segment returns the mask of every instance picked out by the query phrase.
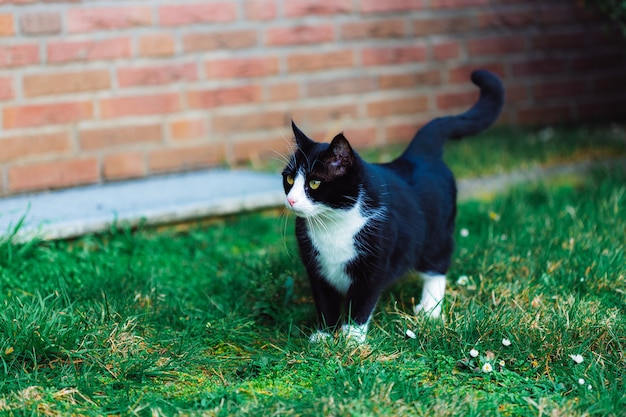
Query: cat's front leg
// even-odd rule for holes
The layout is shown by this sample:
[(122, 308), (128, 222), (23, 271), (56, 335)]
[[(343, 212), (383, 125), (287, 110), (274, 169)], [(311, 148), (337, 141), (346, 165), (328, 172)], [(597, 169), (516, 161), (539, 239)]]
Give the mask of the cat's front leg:
[(380, 295), (382, 289), (369, 287), (365, 288), (357, 284), (352, 286), (348, 292), (346, 299), (346, 309), (348, 317), (348, 322), (342, 326), (342, 333), (346, 338), (359, 344), (364, 344), (365, 342), (371, 316)]
[(444, 274), (432, 273), (422, 273), (423, 285), (421, 301), (414, 309), (416, 314), (426, 313), (431, 318), (438, 318), (441, 316), (443, 300), (446, 286), (446, 277)]
[(342, 295), (324, 279), (315, 272), (311, 271), (309, 276), (314, 300), (318, 315), (318, 330), (310, 336), (309, 341), (313, 343), (321, 342), (332, 338), (332, 334), (335, 330), (340, 322), (341, 312)]

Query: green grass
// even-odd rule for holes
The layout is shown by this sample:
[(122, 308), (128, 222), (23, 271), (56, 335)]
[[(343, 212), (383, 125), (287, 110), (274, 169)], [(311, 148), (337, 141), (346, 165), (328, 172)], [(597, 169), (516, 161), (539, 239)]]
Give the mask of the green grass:
[[(420, 282), (411, 276), (387, 290), (378, 306), (366, 347), (356, 348), (339, 339), (326, 345), (309, 345), (307, 341), (315, 316), (305, 273), (296, 252), (292, 219), (273, 213), (239, 215), (181, 229), (114, 230), (102, 235), (58, 242), (0, 243), (0, 414), (13, 415), (404, 415), (442, 416), (625, 415), (626, 327), (626, 173), (614, 170), (595, 173), (582, 184), (517, 188), (488, 202), (472, 201), (459, 205), (457, 248), (445, 301), (445, 325), (418, 319), (410, 314), (420, 290)], [(474, 150), (465, 162), (472, 167), (481, 153)], [(580, 353), (585, 360), (577, 365), (569, 356)], [(494, 367), (493, 373), (480, 372), (486, 361)], [(404, 337), (407, 328), (416, 333), (416, 339)], [(480, 352), (476, 359), (469, 355), (471, 348)], [(509, 347), (502, 344), (503, 337), (512, 341)]]

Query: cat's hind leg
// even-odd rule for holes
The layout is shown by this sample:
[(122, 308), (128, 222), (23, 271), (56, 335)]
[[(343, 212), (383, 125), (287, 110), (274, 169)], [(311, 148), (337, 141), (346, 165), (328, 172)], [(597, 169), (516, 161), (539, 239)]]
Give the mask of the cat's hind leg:
[(423, 282), (422, 296), (419, 304), (414, 309), (415, 313), (418, 314), (425, 313), (431, 318), (438, 318), (441, 316), (443, 300), (446, 286), (446, 275), (432, 272), (420, 272)]

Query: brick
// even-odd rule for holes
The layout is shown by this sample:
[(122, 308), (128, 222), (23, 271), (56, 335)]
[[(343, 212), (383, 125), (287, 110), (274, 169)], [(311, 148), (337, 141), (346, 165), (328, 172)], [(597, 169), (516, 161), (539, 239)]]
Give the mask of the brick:
[(190, 91), (187, 92), (187, 100), (189, 107), (197, 109), (206, 108), (213, 108), (225, 106), (260, 102), (262, 97), (260, 86), (256, 85), (249, 85), (251, 86), (227, 87), (213, 89)]
[(166, 5), (159, 7), (158, 12), (160, 25), (169, 26), (174, 26), (187, 25), (200, 23), (231, 22), (236, 19), (236, 5), (232, 2), (215, 2), (217, 3)]
[(0, 36), (4, 37), (13, 36), (15, 33), (13, 14), (11, 13), (0, 13)]
[(179, 64), (171, 64), (135, 67), (118, 68), (117, 76), (119, 87), (159, 85), (171, 84), (183, 81), (196, 81), (198, 78), (197, 64), (193, 63), (183, 63)]
[(307, 90), (307, 96), (311, 97), (315, 97), (350, 94), (360, 94), (375, 90), (376, 86), (376, 78), (369, 76), (351, 76), (353, 77), (348, 77), (326, 80), (309, 81), (306, 86)]
[(367, 102), (367, 117), (380, 117), (407, 114), (421, 113), (429, 109), (428, 97), (416, 95), (412, 97), (404, 97), (383, 99)]
[(589, 102), (577, 103), (576, 112), (579, 119), (607, 122), (618, 122), (626, 117), (626, 101), (623, 94), (612, 98), (606, 97), (598, 98)]
[(300, 25), (284, 27), (271, 27), (267, 29), (265, 35), (267, 45), (274, 46), (278, 46), (304, 44), (316, 44), (334, 41), (334, 29), (332, 24), (318, 24), (316, 25)]
[(460, 57), (461, 50), (460, 45), (458, 41), (441, 41), (433, 44), (432, 48), (433, 52), (433, 56), (435, 60), (442, 61), (454, 59)]
[(464, 33), (472, 31), (475, 27), (475, 19), (469, 15), (459, 15), (461, 16), (437, 17), (421, 18), (414, 20), (412, 25), (413, 33), (416, 37), (423, 37), (433, 35), (460, 33)]
[(343, 68), (352, 68), (355, 64), (355, 60), (354, 51), (346, 49), (337, 51), (316, 53), (298, 53), (290, 54), (287, 58), (287, 65), (289, 72), (304, 72)]
[(163, 142), (163, 136), (162, 129), (160, 124), (149, 124), (147, 125), (131, 125), (86, 129), (82, 129), (79, 133), (79, 139), (80, 149), (84, 151), (90, 151), (150, 144), (157, 144)]
[(423, 4), (422, 0), (387, 0), (383, 1), (377, 0), (361, 0), (360, 2), (361, 12), (366, 13), (380, 13), (401, 12), (405, 11), (418, 10), (423, 8)]
[(245, 16), (247, 20), (254, 21), (260, 21), (271, 20), (275, 18), (277, 14), (276, 9), (276, 2), (273, 0), (246, 0), (245, 3)]
[(267, 87), (268, 94), (268, 99), (271, 101), (290, 101), (298, 99), (300, 96), (300, 87), (298, 83), (294, 82), (279, 82), (281, 83), (272, 84)]
[(485, 37), (477, 39), (472, 39), (467, 42), (468, 53), (472, 56), (479, 56), (500, 55), (523, 52), (526, 51), (527, 40), (525, 36), (517, 35), (504, 35), (506, 36), (489, 37)]
[(208, 133), (207, 122), (205, 118), (195, 119), (197, 118), (186, 118), (178, 119), (170, 122), (169, 126), (171, 139), (176, 140), (183, 140), (203, 138), (208, 137)]
[(449, 75), (448, 77), (449, 83), (471, 83), (471, 73), (475, 70), (480, 68), (488, 70), (502, 77), (505, 72), (504, 65), (500, 62), (488, 62), (478, 66), (474, 64), (467, 64), (452, 68), (449, 71)]
[(405, 22), (401, 19), (387, 19), (385, 20), (377, 19), (372, 21), (349, 22), (342, 25), (341, 28), (342, 38), (346, 40), (368, 39), (377, 38), (402, 38), (406, 36)]
[(140, 56), (157, 57), (172, 56), (175, 52), (175, 41), (172, 34), (151, 34), (140, 36), (138, 42), (138, 51)]
[(377, 138), (377, 132), (375, 127), (350, 127), (343, 129), (344, 136), (347, 138), (353, 148), (354, 147), (365, 148), (374, 146), (378, 143)]
[(570, 69), (576, 72), (582, 71), (583, 72), (599, 69), (603, 70), (608, 68), (621, 69), (626, 70), (626, 56), (621, 50), (619, 53), (615, 51), (611, 52), (602, 52), (596, 53), (589, 50), (587, 54), (581, 55), (577, 54), (572, 57), (570, 63)]
[(533, 86), (533, 96), (538, 99), (560, 98), (564, 97), (571, 98), (577, 97), (582, 94), (588, 92), (588, 87), (585, 79), (580, 80), (557, 80), (538, 83)]
[(103, 164), (103, 173), (105, 179), (113, 180), (135, 178), (146, 176), (146, 166), (144, 154), (140, 152), (125, 152), (121, 153), (111, 154), (104, 157)]
[(22, 15), (20, 18), (20, 29), (23, 34), (30, 35), (49, 35), (61, 33), (62, 28), (61, 17), (60, 13), (56, 12), (32, 12)]
[(424, 71), (414, 72), (409, 73), (395, 74), (381, 75), (379, 78), (378, 85), (380, 89), (402, 89), (414, 87), (421, 87), (441, 84), (441, 72), (437, 70), (428, 70)]
[(533, 50), (549, 50), (572, 49), (578, 49), (587, 35), (584, 28), (580, 31), (576, 31), (565, 33), (542, 33), (531, 36), (531, 44)]
[(172, 148), (152, 151), (149, 155), (149, 169), (156, 172), (173, 171), (212, 166), (216, 165), (224, 161), (224, 148), (222, 144), (209, 144), (207, 145), (179, 148)]
[(9, 190), (13, 192), (19, 192), (73, 186), (85, 184), (94, 183), (99, 180), (99, 165), (96, 158), (82, 158), (78, 159), (14, 166), (8, 168), (8, 176)]
[(448, 92), (437, 94), (436, 99), (437, 107), (439, 110), (448, 111), (452, 109), (465, 109), (471, 107), (477, 100), (479, 96), (479, 92), (476, 89), (471, 91), (459, 92)]
[(85, 61), (110, 60), (131, 57), (131, 39), (128, 37), (117, 37), (113, 38), (91, 41), (87, 40), (83, 41), (54, 41), (47, 44), (47, 58), (50, 63), (60, 63), (76, 61)]
[(304, 17), (314, 15), (320, 15), (325, 16), (329, 15), (350, 13), (352, 10), (352, 0), (290, 0), (284, 4), (285, 15), (289, 17)]
[(0, 77), (0, 100), (5, 100), (10, 99), (14, 97), (14, 91), (13, 78), (11, 77)]
[(450, 9), (455, 8), (465, 8), (475, 6), (487, 6), (490, 0), (431, 0), (431, 8), (448, 8)]
[(567, 59), (561, 58), (541, 57), (543, 58), (527, 58), (521, 61), (511, 63), (512, 74), (517, 77), (522, 77), (547, 74), (556, 74), (564, 72), (567, 70)]
[(62, 133), (42, 134), (11, 137), (0, 139), (0, 162), (15, 162), (21, 159), (37, 156), (44, 156), (57, 155), (72, 151), (72, 144), (70, 136), (66, 131)]
[(67, 30), (71, 33), (83, 33), (88, 32), (125, 29), (135, 27), (144, 27), (152, 25), (152, 12), (150, 6), (129, 6), (127, 7), (93, 7), (77, 9), (72, 9), (67, 12)]
[(226, 50), (235, 49), (242, 49), (252, 47), (257, 45), (258, 34), (256, 30), (248, 29), (243, 30), (236, 30), (202, 33), (193, 33), (185, 34), (183, 38), (183, 47), (186, 52), (209, 51), (222, 49)]
[(278, 74), (279, 70), (279, 62), (278, 57), (266, 56), (261, 57), (238, 58), (228, 59), (216, 59), (205, 62), (205, 76), (208, 78), (242, 78), (268, 76)]
[(3, 125), (5, 129), (40, 126), (46, 125), (76, 123), (80, 121), (89, 119), (93, 117), (93, 108), (91, 102), (85, 101), (80, 102), (58, 102), (43, 104), (35, 104), (15, 106), (6, 106), (3, 111)]
[(110, 88), (111, 84), (108, 70), (86, 70), (78, 72), (48, 73), (24, 75), (23, 80), (23, 87), (24, 95), (28, 97), (70, 93), (76, 93), (90, 91), (96, 91)]
[(536, 25), (538, 19), (536, 7), (525, 10), (521, 10), (507, 11), (501, 10), (493, 12), (487, 12), (479, 14), (477, 18), (478, 22), (478, 27), (482, 29), (514, 29), (532, 27)]
[(416, 121), (416, 122), (397, 124), (386, 125), (385, 132), (386, 143), (389, 144), (399, 143), (408, 144), (410, 140), (414, 137), (415, 133), (422, 127), (424, 123), (420, 123)]
[(358, 110), (356, 104), (334, 104), (332, 105), (303, 106), (294, 108), (291, 112), (291, 118), (303, 127), (307, 125), (317, 126), (321, 124), (343, 119), (351, 119), (353, 120), (357, 118)]
[(39, 46), (35, 44), (18, 44), (20, 45), (0, 46), (0, 68), (5, 67), (16, 67), (37, 64), (39, 61)]
[(572, 112), (568, 106), (563, 104), (551, 106), (542, 106), (535, 104), (530, 107), (525, 108), (523, 107), (518, 109), (517, 114), (517, 122), (526, 125), (538, 125), (560, 123), (574, 120)]
[(281, 155), (287, 156), (292, 152), (291, 141), (281, 137), (272, 136), (271, 138), (264, 137), (236, 142), (232, 143), (231, 151), (233, 162), (236, 163), (252, 161), (254, 163), (269, 159), (277, 159), (282, 160)]
[(622, 92), (626, 91), (626, 73), (621, 73), (614, 75), (603, 75), (594, 80), (593, 81), (593, 90), (596, 94), (598, 92), (609, 93), (619, 91), (617, 92)]
[(176, 93), (164, 93), (160, 94), (108, 98), (99, 100), (101, 117), (105, 119), (131, 116), (167, 114), (181, 110), (180, 94)]
[(389, 65), (419, 62), (426, 60), (426, 48), (423, 46), (401, 46), (399, 47), (387, 47), (367, 48), (363, 50), (363, 64), (366, 66)]
[(215, 132), (222, 133), (231, 133), (249, 131), (269, 130), (288, 126), (289, 118), (284, 111), (257, 111), (245, 114), (239, 113), (232, 115), (215, 115), (212, 120), (212, 127)]

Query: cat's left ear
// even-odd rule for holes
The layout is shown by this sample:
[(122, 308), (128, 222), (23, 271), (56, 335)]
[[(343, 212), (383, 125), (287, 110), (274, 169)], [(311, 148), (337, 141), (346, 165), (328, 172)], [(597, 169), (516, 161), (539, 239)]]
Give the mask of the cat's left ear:
[(300, 149), (305, 150), (312, 144), (313, 144), (313, 141), (304, 134), (298, 127), (292, 119), (292, 129), (297, 144)]
[(331, 175), (337, 177), (344, 175), (351, 168), (354, 163), (355, 158), (354, 153), (348, 141), (342, 133), (341, 133), (334, 137), (327, 151), (327, 155), (326, 160), (328, 172)]

